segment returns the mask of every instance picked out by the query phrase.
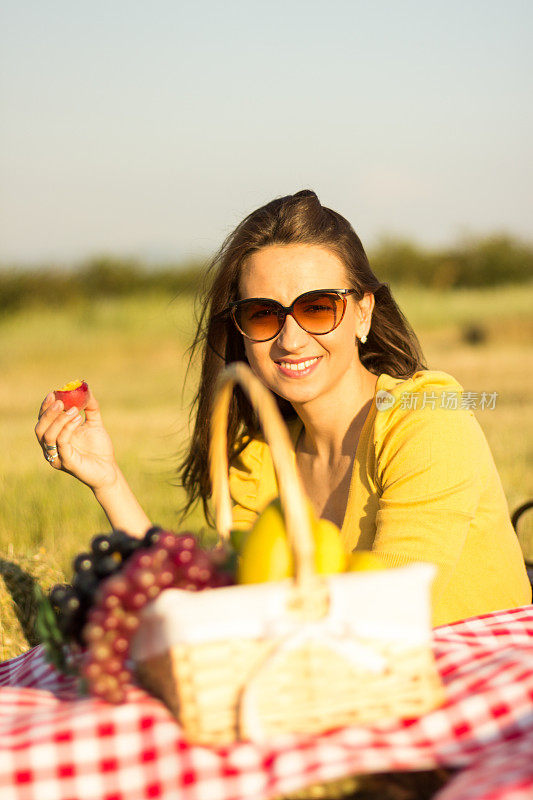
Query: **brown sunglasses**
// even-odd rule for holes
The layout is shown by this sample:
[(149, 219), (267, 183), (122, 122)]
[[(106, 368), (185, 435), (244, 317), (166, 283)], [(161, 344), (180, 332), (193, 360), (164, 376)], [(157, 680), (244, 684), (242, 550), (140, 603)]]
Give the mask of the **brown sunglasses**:
[(278, 336), (284, 326), (287, 315), (291, 315), (302, 329), (311, 335), (324, 335), (334, 330), (342, 322), (346, 309), (347, 296), (356, 292), (356, 289), (327, 289), (306, 292), (296, 298), (290, 306), (286, 307), (277, 301), (269, 298), (249, 298), (232, 302), (218, 317), (230, 315), (239, 331), (252, 342), (268, 341)]

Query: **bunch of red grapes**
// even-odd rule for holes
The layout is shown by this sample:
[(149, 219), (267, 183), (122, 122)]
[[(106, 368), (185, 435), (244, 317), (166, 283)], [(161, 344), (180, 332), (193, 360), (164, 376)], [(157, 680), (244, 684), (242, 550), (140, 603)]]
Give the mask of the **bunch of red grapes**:
[(59, 626), (65, 637), (77, 641), (82, 648), (82, 672), (88, 683), (91, 693), (115, 704), (124, 701), (126, 688), (132, 683), (133, 677), (129, 659), (130, 643), (140, 624), (140, 613), (146, 604), (154, 599), (166, 588), (178, 588), (194, 591), (234, 584), (234, 574), (228, 563), (228, 555), (222, 550), (207, 551), (201, 548), (194, 536), (188, 533), (176, 534), (152, 527), (142, 539), (136, 539), (120, 531), (93, 539), (90, 553), (82, 553), (74, 561), (75, 575), (72, 586), (57, 586), (51, 592), (50, 599), (57, 616)]

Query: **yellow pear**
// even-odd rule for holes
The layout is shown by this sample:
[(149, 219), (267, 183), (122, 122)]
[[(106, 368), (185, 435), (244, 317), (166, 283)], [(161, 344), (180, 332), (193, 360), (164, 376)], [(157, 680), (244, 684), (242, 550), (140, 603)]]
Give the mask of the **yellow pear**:
[[(288, 540), (284, 517), (278, 497), (266, 507), (242, 542), (237, 577), (238, 583), (254, 583), (281, 580), (294, 575), (294, 563), (292, 551)], [(333, 522), (317, 518), (309, 501), (308, 508), (315, 548), (315, 568), (318, 574), (330, 574), (344, 571), (346, 564), (346, 555), (343, 548), (339, 530)]]
[(346, 566), (346, 554), (343, 547), (339, 529), (333, 522), (325, 519), (315, 519), (312, 527), (315, 547), (315, 567), (318, 574), (331, 574), (343, 572)]
[(237, 583), (242, 584), (257, 583), (282, 580), (294, 574), (293, 555), (287, 539), (285, 524), (279, 498), (269, 504), (260, 515), (242, 543), (242, 548), (237, 571)]
[(381, 570), (386, 569), (386, 565), (380, 557), (372, 551), (364, 550), (356, 550), (349, 555), (347, 561), (346, 571), (362, 571)]

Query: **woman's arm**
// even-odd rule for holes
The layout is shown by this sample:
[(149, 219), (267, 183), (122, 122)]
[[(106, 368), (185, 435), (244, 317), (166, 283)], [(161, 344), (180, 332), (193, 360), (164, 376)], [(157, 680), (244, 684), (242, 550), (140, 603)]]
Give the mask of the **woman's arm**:
[(270, 450), (261, 437), (252, 440), (234, 460), (229, 470), (229, 483), (230, 493), (233, 503), (233, 528), (242, 530), (251, 528), (259, 514), (278, 493), (277, 483)]
[(49, 463), (52, 468), (66, 472), (91, 488), (113, 528), (124, 530), (132, 535), (141, 536), (152, 524), (141, 507), (126, 481), (115, 460), (113, 445), (103, 423), (98, 404), (93, 394), (89, 394), (89, 401), (85, 409), (85, 419), (74, 408), (65, 413), (61, 400), (56, 402), (51, 392), (42, 403), (35, 432), (45, 456), (54, 452), (51, 447), (57, 447), (57, 455)]
[(390, 567), (421, 561), (431, 562), (438, 567), (433, 587), (434, 625), (501, 608), (528, 603), (530, 594), (521, 551), (510, 522), (505, 495), (486, 438), (472, 411), (466, 408), (445, 408), (441, 403), (439, 387), (424, 385), (427, 376), (412, 387), (414, 391), (436, 392), (435, 405), (419, 409), (402, 408), (398, 400), (392, 410), (376, 413), (375, 432), (376, 476), (379, 500), (373, 548)]
[(94, 490), (94, 495), (104, 511), (113, 529), (121, 529), (133, 536), (141, 537), (152, 524), (136, 498), (119, 468), (117, 466), (117, 474), (115, 483), (111, 486)]
[(379, 500), (374, 548), (386, 556), (391, 565), (426, 560), (436, 564), (444, 571), (453, 568), (461, 553), (467, 533), (480, 499), (482, 474), (486, 469), (484, 448), (480, 446), (483, 435), (471, 411), (433, 408), (405, 411), (397, 407), (388, 412), (378, 412), (376, 425), (379, 431), (376, 453)]

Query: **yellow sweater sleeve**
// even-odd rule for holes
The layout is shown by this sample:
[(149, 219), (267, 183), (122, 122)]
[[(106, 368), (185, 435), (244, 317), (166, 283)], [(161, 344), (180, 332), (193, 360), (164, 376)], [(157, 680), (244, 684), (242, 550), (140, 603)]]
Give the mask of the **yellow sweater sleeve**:
[[(391, 392), (397, 400), (391, 410), (376, 413), (376, 455), (379, 504), (376, 519), (375, 549), (381, 553), (391, 565), (426, 559), (440, 566), (443, 577), (453, 567), (461, 552), (469, 526), (475, 514), (480, 494), (480, 483), (485, 453), (478, 423), (470, 410), (445, 408), (441, 405), (443, 391), (461, 393), (463, 387), (444, 373), (424, 372), (401, 384)], [(422, 407), (425, 392), (426, 406)], [(416, 408), (408, 407), (416, 403)]]
[[(434, 619), (438, 622), (448, 620), (463, 593), (466, 609), (471, 594), (473, 608), (478, 601), (487, 608), (492, 601), (498, 604), (497, 592), (490, 587), (489, 575), (500, 551), (502, 607), (527, 601), (530, 596), (524, 577), (523, 561), (508, 517), (503, 489), (485, 436), (472, 411), (461, 407), (462, 386), (445, 373), (425, 371), (391, 389), (396, 402), (387, 412), (377, 412), (375, 424), (376, 479), (379, 497), (374, 548), (390, 567), (417, 561), (431, 562), (439, 568), (433, 586)], [(458, 408), (445, 407), (446, 394), (458, 394)], [(417, 408), (409, 408), (411, 395), (418, 395)], [(480, 529), (480, 521), (488, 516), (485, 530)], [(424, 395), (431, 400), (423, 408)], [(454, 618), (467, 615), (458, 611)]]
[(258, 438), (250, 441), (232, 463), (229, 472), (229, 480), (230, 494), (233, 501), (233, 528), (242, 530), (250, 528), (261, 511), (278, 494), (276, 478), (269, 449), (264, 440)]

